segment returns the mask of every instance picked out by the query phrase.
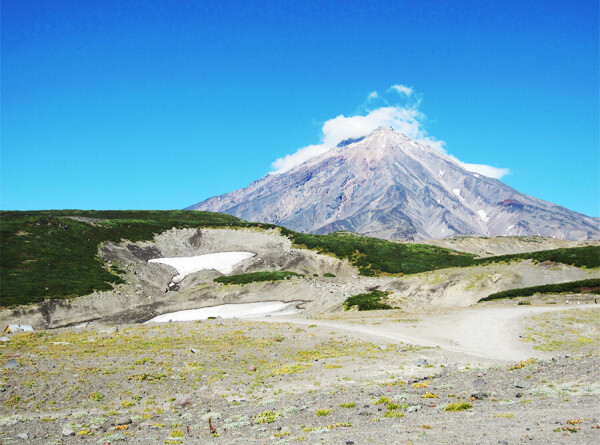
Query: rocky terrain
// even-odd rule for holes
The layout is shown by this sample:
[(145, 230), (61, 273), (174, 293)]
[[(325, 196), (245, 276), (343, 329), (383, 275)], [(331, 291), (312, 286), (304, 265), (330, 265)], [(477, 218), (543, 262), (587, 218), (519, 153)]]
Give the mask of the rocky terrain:
[[(107, 242), (100, 247), (99, 254), (108, 268), (116, 265), (125, 272), (125, 283), (116, 286), (110, 291), (95, 292), (75, 299), (51, 300), (28, 306), (0, 310), (0, 324), (25, 323), (40, 328), (56, 328), (94, 321), (105, 324), (143, 322), (163, 313), (234, 303), (247, 303), (259, 301), (300, 301), (305, 314), (320, 314), (338, 311), (349, 296), (376, 289), (390, 292), (390, 301), (394, 306), (408, 310), (423, 308), (428, 310), (440, 307), (466, 307), (491, 293), (513, 288), (594, 278), (598, 278), (598, 271), (553, 263), (534, 263), (530, 260), (513, 263), (498, 263), (474, 267), (449, 268), (403, 276), (364, 277), (345, 260), (305, 249), (293, 248), (290, 240), (275, 229), (254, 229), (188, 229), (170, 230), (155, 236), (152, 241), (136, 242)], [(251, 283), (244, 285), (224, 285), (213, 281), (220, 273), (213, 270), (206, 270), (189, 275), (175, 287), (168, 287), (177, 272), (165, 264), (147, 263), (149, 259), (163, 257), (181, 257), (226, 251), (251, 251), (257, 255), (240, 263), (231, 274), (268, 270), (290, 270), (305, 276), (284, 281)], [(501, 242), (505, 249), (524, 250), (529, 246), (564, 246), (560, 240), (526, 241), (516, 238), (511, 241), (481, 238), (477, 242), (480, 250), (491, 251)]]
[[(584, 305), (564, 311), (542, 312), (556, 307), (543, 300), (533, 302), (540, 315), (527, 318), (505, 332), (507, 338), (522, 336), (519, 349), (528, 351), (530, 359), (510, 360), (494, 358), (493, 347), (488, 358), (440, 347), (413, 345), (388, 335), (397, 326), (418, 330), (429, 316), (445, 318), (446, 313), (409, 313), (402, 311), (339, 314), (333, 318), (300, 316), (292, 322), (221, 320), (151, 325), (121, 325), (106, 329), (94, 323), (87, 326), (4, 336), (0, 348), (0, 442), (5, 444), (148, 443), (284, 444), (301, 443), (355, 444), (379, 443), (518, 444), (524, 443), (591, 444), (600, 440), (599, 383), (598, 377), (600, 328), (595, 305)], [(517, 309), (516, 302), (489, 304), (488, 309)], [(559, 334), (553, 325), (570, 326)]]
[[(0, 310), (0, 325), (31, 324), (34, 332), (11, 332), (0, 335), (0, 444), (151, 443), (254, 443), (401, 444), (596, 443), (600, 437), (599, 384), (598, 378), (600, 326), (595, 294), (547, 295), (475, 304), (480, 298), (500, 290), (599, 277), (599, 270), (546, 261), (517, 260), (462, 267), (453, 267), (406, 275), (362, 276), (347, 260), (295, 246), (278, 228), (240, 228), (186, 228), (163, 231), (147, 241), (105, 241), (98, 246), (98, 256), (107, 270), (119, 270), (124, 282), (109, 290), (69, 299), (57, 299)], [(301, 275), (282, 280), (233, 285), (213, 281), (222, 274), (214, 270), (200, 270), (173, 281), (180, 271), (149, 259), (197, 256), (221, 252), (250, 252), (227, 275), (267, 271), (290, 271)], [(252, 320), (228, 319), (142, 324), (155, 316), (187, 309), (268, 301), (296, 302), (301, 314)], [(529, 245), (546, 248), (572, 246), (565, 241), (536, 238), (482, 238), (445, 241), (480, 254), (527, 251)], [(375, 290), (386, 291), (393, 310), (360, 312), (342, 309), (347, 297)]]
[(600, 239), (600, 221), (565, 208), (521, 193), (498, 180), (468, 171), (452, 159), (428, 146), (381, 126), (365, 137), (344, 142), (284, 173), (268, 175), (239, 190), (203, 201), (188, 208), (194, 210), (205, 210), (230, 214), (246, 220), (277, 224), (301, 232), (324, 233), (346, 230), (381, 238), (410, 240), (441, 239), (459, 235), (508, 236), (538, 236), (577, 240)]

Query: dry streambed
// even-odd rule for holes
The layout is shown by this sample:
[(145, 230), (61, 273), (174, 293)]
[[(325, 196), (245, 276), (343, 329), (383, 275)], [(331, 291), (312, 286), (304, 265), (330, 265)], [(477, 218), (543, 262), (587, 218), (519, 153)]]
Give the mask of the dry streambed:
[[(529, 321), (529, 327), (542, 323), (541, 338), (522, 338), (558, 357), (509, 362), (471, 357), (443, 349), (412, 346), (309, 320), (303, 325), (226, 320), (123, 326), (116, 331), (104, 328), (63, 329), (14, 335), (0, 348), (1, 390), (0, 442), (5, 443), (159, 443), (483, 443), (597, 443), (600, 437), (598, 403), (600, 388), (596, 371), (600, 361), (597, 348), (564, 355), (572, 338), (553, 338), (544, 316), (571, 326), (573, 338), (587, 338), (586, 347), (599, 341), (593, 309), (539, 315)], [(379, 321), (358, 318), (345, 323), (376, 328)], [(401, 325), (419, 323), (407, 316), (394, 321), (388, 316), (387, 321)]]

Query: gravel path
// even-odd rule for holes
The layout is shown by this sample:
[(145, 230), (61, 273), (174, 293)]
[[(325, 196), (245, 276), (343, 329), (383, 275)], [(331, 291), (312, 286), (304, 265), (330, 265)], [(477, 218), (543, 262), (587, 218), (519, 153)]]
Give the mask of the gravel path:
[[(425, 320), (414, 323), (399, 323), (387, 320), (376, 320), (377, 325), (359, 324), (340, 321), (330, 321), (297, 317), (264, 317), (261, 321), (323, 326), (349, 331), (370, 338), (378, 338), (390, 341), (424, 346), (439, 347), (444, 350), (492, 360), (524, 360), (531, 357), (540, 358), (550, 357), (549, 353), (533, 349), (532, 346), (519, 340), (519, 336), (522, 332), (525, 318), (541, 313), (568, 310), (589, 309), (600, 309), (597, 305), (566, 305), (550, 307), (546, 306), (534, 307), (523, 306), (503, 307), (481, 306), (448, 310), (445, 314), (429, 317)], [(363, 324), (368, 322), (363, 319)]]

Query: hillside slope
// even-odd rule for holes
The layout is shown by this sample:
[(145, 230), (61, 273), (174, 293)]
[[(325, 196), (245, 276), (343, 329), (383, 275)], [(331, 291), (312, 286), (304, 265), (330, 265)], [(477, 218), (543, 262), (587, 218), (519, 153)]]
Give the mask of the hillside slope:
[[(2, 215), (2, 281), (0, 289), (0, 304), (9, 308), (0, 312), (0, 322), (33, 324), (38, 327), (57, 327), (97, 320), (102, 323), (142, 322), (161, 314), (222, 304), (267, 301), (302, 302), (305, 313), (316, 314), (340, 311), (345, 300), (354, 295), (375, 290), (390, 292), (390, 302), (394, 307), (419, 311), (424, 308), (468, 306), (491, 293), (515, 288), (599, 278), (600, 246), (566, 248), (479, 259), (472, 255), (434, 246), (393, 242), (352, 234), (311, 235), (298, 233), (272, 226), (252, 224), (227, 216), (195, 212), (104, 212), (54, 211), (50, 212), (18, 212)], [(204, 270), (191, 273), (174, 283), (178, 272), (170, 266), (148, 261), (152, 259), (190, 257), (224, 252), (248, 252), (252, 254), (227, 272)], [(278, 271), (295, 272), (287, 280), (226, 284), (215, 282), (217, 277)]]

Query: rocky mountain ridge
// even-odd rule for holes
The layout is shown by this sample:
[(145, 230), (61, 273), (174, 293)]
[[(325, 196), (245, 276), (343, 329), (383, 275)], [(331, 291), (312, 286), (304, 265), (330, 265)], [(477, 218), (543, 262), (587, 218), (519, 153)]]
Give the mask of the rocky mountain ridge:
[(449, 157), (425, 145), (387, 128), (380, 127), (365, 137), (342, 142), (327, 152), (281, 174), (269, 174), (240, 190), (208, 199), (188, 208), (226, 213), (248, 220), (278, 224), (300, 232), (328, 233), (340, 230), (347, 230), (381, 238), (410, 240), (439, 239), (457, 236), (540, 236), (579, 240), (600, 238), (600, 220), (521, 193), (498, 180), (468, 171)]

